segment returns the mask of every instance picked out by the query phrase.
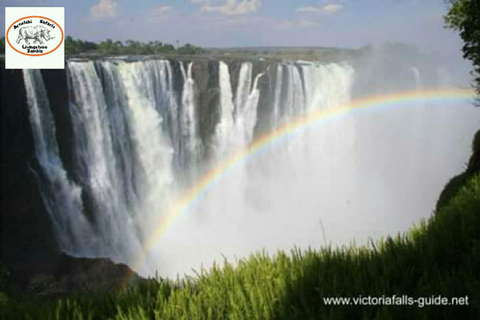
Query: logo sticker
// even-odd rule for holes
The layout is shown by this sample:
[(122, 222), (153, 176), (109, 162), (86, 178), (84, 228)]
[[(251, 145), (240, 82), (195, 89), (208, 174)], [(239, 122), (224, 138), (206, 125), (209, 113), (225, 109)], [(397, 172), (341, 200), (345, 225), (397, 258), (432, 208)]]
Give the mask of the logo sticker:
[[(63, 27), (64, 19), (63, 15), (64, 13), (63, 8), (20, 8), (16, 7), (14, 8), (6, 8), (6, 34), (5, 36), (7, 44), (5, 48), (6, 68), (9, 69), (43, 69), (64, 68), (64, 32)], [(21, 16), (24, 13), (30, 13), (29, 15)]]
[[(36, 16), (30, 16), (19, 19), (8, 28), (6, 38), (8, 43), (13, 49), (19, 53), (31, 56), (39, 56), (49, 54), (59, 48), (63, 41), (64, 34), (62, 28), (53, 20), (46, 17)], [(12, 44), (10, 38), (16, 38), (16, 41)]]

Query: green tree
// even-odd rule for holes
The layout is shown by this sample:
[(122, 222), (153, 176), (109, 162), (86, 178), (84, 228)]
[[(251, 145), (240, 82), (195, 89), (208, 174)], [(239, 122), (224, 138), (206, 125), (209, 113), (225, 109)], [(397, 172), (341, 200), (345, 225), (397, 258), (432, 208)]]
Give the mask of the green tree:
[[(205, 53), (205, 49), (196, 46), (188, 43), (183, 46), (176, 48), (171, 44), (163, 43), (157, 40), (146, 42), (142, 42), (129, 39), (124, 42), (108, 39), (98, 44), (94, 42), (75, 39), (68, 35), (65, 39), (65, 52), (70, 55), (73, 55), (85, 53), (111, 55), (140, 55), (163, 54), (169, 54), (174, 53), (190, 55)], [(4, 40), (0, 39), (0, 45), (3, 45)]]
[(78, 54), (79, 52), (78, 44), (76, 40), (74, 40), (71, 36), (67, 36), (65, 39), (65, 53), (68, 54)]
[(114, 40), (108, 39), (106, 40), (101, 42), (98, 47), (100, 53), (105, 54), (116, 54), (120, 53), (120, 49), (117, 42), (112, 41)]
[(81, 49), (79, 49), (83, 52), (89, 52), (94, 51), (98, 49), (98, 44), (97, 44), (94, 42), (87, 41), (77, 40), (80, 44), (81, 42)]
[(462, 49), (464, 58), (471, 60), (474, 66), (473, 75), (475, 80), (477, 93), (480, 94), (480, 0), (450, 0), (450, 9), (445, 17), (446, 26), (459, 32), (464, 44)]
[(96, 43), (88, 41), (77, 40), (70, 36), (65, 37), (65, 50), (66, 54), (74, 54), (89, 53), (93, 53), (98, 49), (98, 45)]
[(189, 43), (186, 44), (178, 48), (177, 51), (180, 54), (194, 55), (195, 54), (203, 53), (204, 51), (202, 48), (195, 46)]

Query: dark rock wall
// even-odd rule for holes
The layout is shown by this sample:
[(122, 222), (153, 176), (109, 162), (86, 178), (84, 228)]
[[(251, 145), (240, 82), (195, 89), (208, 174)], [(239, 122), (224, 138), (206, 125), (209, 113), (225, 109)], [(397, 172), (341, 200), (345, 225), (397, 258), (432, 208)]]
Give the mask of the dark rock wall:
[(272, 125), (269, 120), (272, 116), (273, 110), (273, 102), (275, 98), (275, 89), (277, 73), (277, 70), (275, 66), (270, 67), (265, 69), (264, 75), (260, 78), (258, 83), (258, 87), (260, 91), (260, 95), (258, 104), (257, 113), (258, 120), (254, 129), (254, 136), (258, 137), (271, 131)]
[(73, 155), (74, 145), (73, 132), (69, 109), (68, 100), (67, 70), (53, 69), (42, 70), (42, 74), (48, 97), (52, 113), (55, 121), (57, 142), (58, 142), (60, 156), (64, 166), (65, 170), (69, 173), (73, 172)]

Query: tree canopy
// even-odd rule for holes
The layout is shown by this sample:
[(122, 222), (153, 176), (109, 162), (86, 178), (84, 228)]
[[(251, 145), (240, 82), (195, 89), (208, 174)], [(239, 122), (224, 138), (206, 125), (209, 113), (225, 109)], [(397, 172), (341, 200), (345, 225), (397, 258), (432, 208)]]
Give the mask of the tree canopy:
[(65, 52), (68, 54), (76, 54), (87, 53), (94, 54), (119, 55), (117, 54), (126, 55), (160, 54), (170, 53), (187, 54), (197, 54), (205, 52), (205, 50), (201, 48), (188, 43), (183, 46), (177, 47), (177, 48), (170, 44), (159, 41), (140, 42), (132, 40), (128, 40), (124, 43), (121, 41), (115, 41), (111, 39), (108, 39), (99, 43), (92, 42), (73, 39), (72, 37), (67, 36), (65, 40)]
[[(182, 46), (176, 47), (171, 44), (165, 43), (158, 41), (141, 42), (132, 40), (128, 40), (124, 43), (121, 41), (115, 41), (111, 39), (108, 39), (99, 43), (77, 39), (70, 36), (65, 37), (65, 52), (67, 55), (90, 54), (119, 55), (143, 55), (166, 54), (174, 54), (193, 55), (207, 52), (206, 50), (200, 47), (188, 43)], [(4, 53), (5, 49), (5, 37), (0, 37), (0, 53)]]
[(464, 43), (462, 50), (464, 58), (471, 60), (474, 66), (473, 74), (475, 81), (476, 91), (480, 94), (480, 0), (451, 0), (450, 2), (451, 6), (445, 18), (446, 26), (454, 30), (458, 31)]
[(72, 39), (69, 35), (65, 40), (65, 52), (68, 54), (77, 54), (86, 53), (95, 54), (118, 55), (118, 54), (125, 55), (163, 54), (167, 53), (190, 54), (197, 54), (205, 52), (205, 50), (201, 48), (188, 43), (183, 46), (177, 47), (177, 48), (170, 44), (159, 41), (140, 42), (133, 40), (128, 40), (124, 43), (121, 41), (115, 41), (111, 39), (108, 39), (99, 43)]

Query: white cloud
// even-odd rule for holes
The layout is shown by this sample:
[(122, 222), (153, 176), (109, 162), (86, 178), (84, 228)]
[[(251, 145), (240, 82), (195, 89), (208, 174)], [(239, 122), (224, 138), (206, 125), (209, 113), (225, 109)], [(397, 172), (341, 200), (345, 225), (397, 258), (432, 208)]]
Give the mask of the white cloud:
[(160, 22), (168, 20), (174, 11), (174, 8), (170, 6), (165, 6), (159, 5), (151, 9), (149, 9), (147, 13), (149, 22)]
[(277, 29), (281, 29), (285, 30), (286, 29), (301, 28), (305, 28), (312, 27), (320, 25), (320, 22), (316, 20), (300, 19), (295, 20), (287, 19), (283, 19), (285, 20), (280, 20), (275, 24), (275, 28)]
[(300, 7), (295, 10), (297, 12), (314, 13), (321, 13), (322, 10), (321, 7), (306, 6), (304, 7)]
[(324, 12), (328, 14), (332, 14), (341, 11), (343, 8), (343, 6), (339, 4), (327, 4), (322, 7), (322, 8)]
[(227, 0), (222, 3), (224, 4), (214, 4), (210, 1), (206, 0), (192, 0), (192, 2), (202, 4), (200, 10), (204, 12), (218, 13), (231, 16), (236, 15), (243, 15), (257, 12), (261, 7), (261, 0)]
[(331, 14), (336, 13), (342, 10), (343, 8), (344, 7), (340, 4), (330, 3), (319, 6), (310, 6), (300, 7), (295, 10), (298, 13), (303, 13), (322, 14)]
[(90, 11), (92, 17), (96, 19), (100, 19), (116, 17), (117, 15), (117, 8), (118, 4), (116, 0), (100, 0), (100, 2), (92, 7)]

